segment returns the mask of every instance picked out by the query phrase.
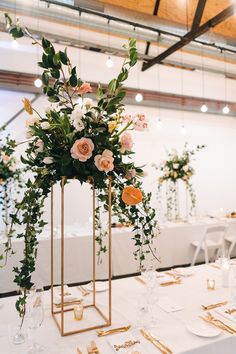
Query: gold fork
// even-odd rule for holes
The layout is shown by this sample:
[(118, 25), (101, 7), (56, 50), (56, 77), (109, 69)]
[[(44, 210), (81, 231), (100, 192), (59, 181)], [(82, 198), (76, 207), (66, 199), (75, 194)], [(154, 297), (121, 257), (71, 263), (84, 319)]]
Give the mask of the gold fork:
[(131, 325), (126, 326), (122, 327), (121, 327), (108, 330), (104, 331), (105, 330), (98, 330), (96, 331), (97, 335), (101, 337), (102, 336), (104, 336), (115, 333), (124, 332), (128, 331), (131, 327)]

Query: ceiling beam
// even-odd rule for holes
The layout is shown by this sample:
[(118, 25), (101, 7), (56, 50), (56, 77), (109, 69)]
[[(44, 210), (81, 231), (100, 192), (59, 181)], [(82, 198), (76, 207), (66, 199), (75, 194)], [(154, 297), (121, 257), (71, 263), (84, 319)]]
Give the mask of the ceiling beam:
[[(156, 0), (154, 9), (153, 14), (153, 16), (157, 16), (159, 8), (160, 2), (162, 0)], [(148, 55), (151, 43), (152, 42), (148, 41), (146, 43), (145, 55)], [(143, 64), (144, 66), (144, 63)]]
[(191, 31), (193, 31), (197, 30), (200, 24), (204, 10), (206, 3), (207, 0), (199, 0), (197, 6), (196, 10), (192, 24), (191, 29)]
[(160, 63), (166, 58), (172, 54), (185, 46), (200, 36), (206, 33), (211, 28), (221, 23), (234, 14), (234, 11), (236, 7), (236, 3), (234, 3), (212, 18), (199, 27), (198, 26), (197, 30), (191, 31), (187, 33), (182, 37), (180, 41), (179, 41), (156, 57), (155, 57), (147, 62), (143, 65), (142, 71), (145, 71), (154, 65)]

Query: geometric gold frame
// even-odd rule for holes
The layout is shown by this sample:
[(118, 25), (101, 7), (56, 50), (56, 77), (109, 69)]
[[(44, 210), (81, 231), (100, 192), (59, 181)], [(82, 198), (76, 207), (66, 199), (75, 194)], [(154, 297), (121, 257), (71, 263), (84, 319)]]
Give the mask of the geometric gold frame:
[[(61, 336), (65, 336), (77, 333), (80, 333), (112, 325), (111, 324), (112, 318), (112, 290), (111, 286), (112, 270), (112, 246), (111, 223), (111, 207), (112, 197), (111, 192), (112, 180), (109, 175), (108, 190), (108, 282), (109, 286), (108, 295), (108, 316), (104, 315), (97, 305), (96, 300), (95, 282), (96, 280), (96, 246), (95, 223), (95, 216), (96, 200), (94, 183), (92, 178), (90, 178), (90, 183), (92, 184), (93, 196), (93, 278), (92, 276), (93, 292), (92, 303), (84, 306), (84, 312), (88, 308), (93, 308), (102, 319), (103, 323), (89, 327), (76, 330), (68, 331), (65, 330), (65, 313), (69, 311), (73, 311), (73, 306), (69, 308), (64, 307), (64, 257), (65, 242), (64, 231), (64, 198), (66, 177), (61, 177), (61, 253), (60, 257), (61, 273), (61, 306), (59, 310), (55, 309), (53, 289), (54, 285), (54, 240), (53, 236), (54, 222), (54, 206), (53, 183), (51, 186), (51, 216), (50, 214), (51, 222), (51, 313), (60, 332)], [(58, 319), (58, 313), (60, 319)]]

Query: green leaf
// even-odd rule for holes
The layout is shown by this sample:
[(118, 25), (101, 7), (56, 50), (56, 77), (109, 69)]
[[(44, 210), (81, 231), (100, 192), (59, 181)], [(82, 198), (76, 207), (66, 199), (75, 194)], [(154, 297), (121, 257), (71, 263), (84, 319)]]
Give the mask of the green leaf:
[(117, 85), (117, 81), (118, 80), (114, 79), (110, 81), (108, 85), (108, 89), (110, 92), (114, 92), (116, 89)]
[(47, 86), (49, 83), (49, 76), (47, 72), (45, 70), (42, 75), (42, 80), (43, 84)]
[(42, 43), (43, 49), (48, 49), (46, 48), (50, 47), (51, 43), (50, 41), (43, 37), (42, 39)]
[(60, 57), (59, 53), (56, 53), (53, 57), (53, 63), (56, 65), (60, 64)]
[(50, 96), (48, 99), (48, 101), (52, 102), (56, 103), (54, 102), (59, 102), (60, 100), (58, 96)]
[(57, 69), (53, 70), (51, 70), (51, 76), (56, 79), (59, 79), (60, 77), (60, 71)]
[(71, 75), (69, 79), (69, 82), (72, 87), (76, 87), (77, 85), (77, 77), (75, 75)]
[(69, 63), (69, 59), (67, 55), (66, 50), (64, 51), (66, 52), (59, 51), (59, 54), (61, 62), (65, 65), (67, 65)]
[(21, 28), (17, 27), (13, 27), (13, 28), (9, 30), (11, 31), (9, 31), (14, 38), (20, 38), (24, 36), (24, 34)]

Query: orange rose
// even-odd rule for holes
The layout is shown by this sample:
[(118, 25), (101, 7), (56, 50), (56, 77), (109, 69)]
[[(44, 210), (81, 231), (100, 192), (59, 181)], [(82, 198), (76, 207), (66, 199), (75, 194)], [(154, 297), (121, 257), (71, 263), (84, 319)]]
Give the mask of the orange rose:
[(135, 186), (128, 186), (124, 188), (122, 194), (122, 199), (125, 204), (130, 205), (135, 205), (140, 203), (141, 202), (143, 197), (142, 194), (141, 190), (138, 188), (133, 187)]

